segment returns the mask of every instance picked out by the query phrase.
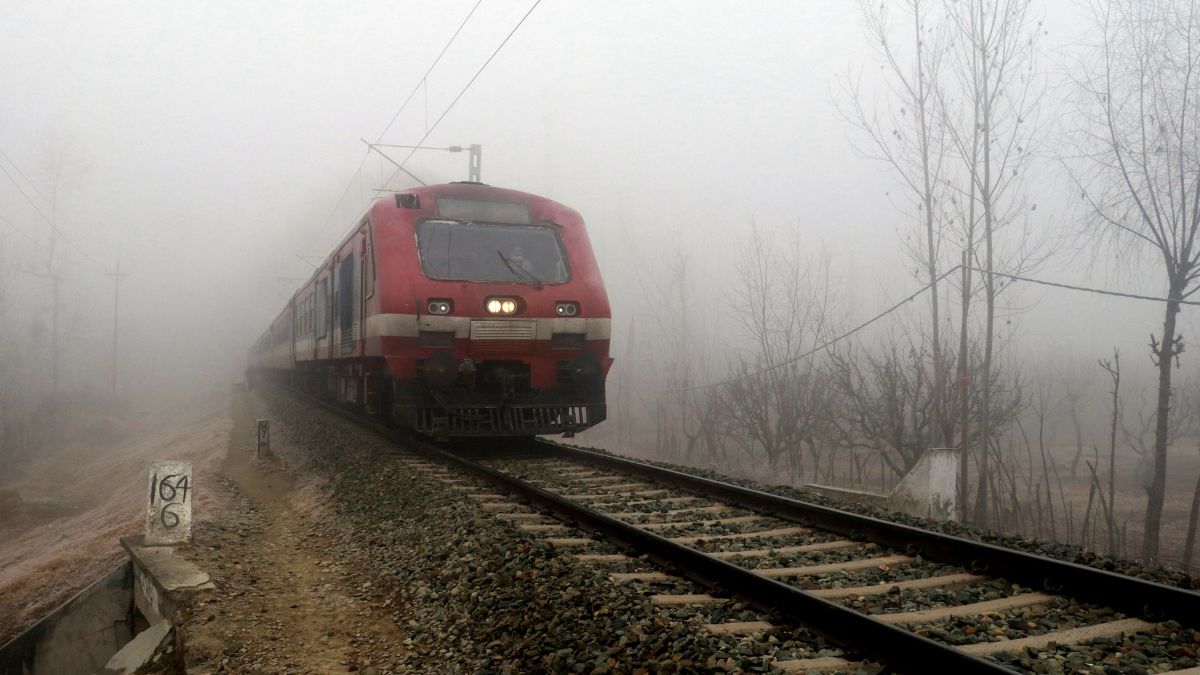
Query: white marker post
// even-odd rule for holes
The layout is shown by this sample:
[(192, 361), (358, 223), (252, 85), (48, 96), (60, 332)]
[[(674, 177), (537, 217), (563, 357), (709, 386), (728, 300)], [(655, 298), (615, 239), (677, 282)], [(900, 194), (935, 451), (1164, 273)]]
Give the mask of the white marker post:
[(257, 419), (257, 438), (256, 457), (261, 457), (264, 451), (270, 452), (270, 440), (269, 419)]
[(160, 545), (186, 543), (191, 540), (192, 510), (192, 466), (190, 462), (174, 461), (154, 462), (149, 474), (149, 501), (147, 513), (145, 545)]

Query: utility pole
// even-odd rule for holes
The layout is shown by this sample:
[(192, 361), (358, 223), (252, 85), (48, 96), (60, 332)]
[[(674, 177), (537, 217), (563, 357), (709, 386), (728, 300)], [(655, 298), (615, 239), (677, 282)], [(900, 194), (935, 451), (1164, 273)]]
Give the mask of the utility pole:
[(52, 229), (49, 244), (49, 253), (46, 265), (45, 271), (31, 270), (27, 269), (22, 271), (33, 276), (50, 280), (52, 293), (51, 312), (50, 376), (51, 380), (51, 407), (57, 407), (58, 383), (60, 288), (61, 277), (59, 273), (54, 271), (54, 262), (57, 240), (56, 231)]
[(123, 278), (130, 274), (121, 272), (120, 261), (118, 256), (116, 263), (116, 268), (114, 272), (107, 273), (107, 275), (113, 279), (114, 285), (113, 328), (112, 344), (111, 367), (111, 385), (112, 395), (115, 396), (117, 391), (117, 374), (119, 323), (118, 319), (119, 313), (119, 287)]

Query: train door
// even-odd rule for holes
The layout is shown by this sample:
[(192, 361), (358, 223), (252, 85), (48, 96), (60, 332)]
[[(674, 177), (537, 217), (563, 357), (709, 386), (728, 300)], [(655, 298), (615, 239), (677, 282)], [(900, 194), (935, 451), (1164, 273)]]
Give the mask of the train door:
[(357, 351), (360, 356), (366, 356), (366, 336), (365, 323), (368, 312), (367, 304), (368, 300), (374, 293), (374, 284), (373, 257), (371, 249), (370, 227), (369, 222), (364, 222), (363, 227), (360, 231), (360, 258), (358, 266), (359, 273), (358, 294), (358, 300), (356, 307), (355, 339), (357, 347)]
[(300, 333), (298, 323), (298, 306), (296, 303), (296, 295), (294, 294), (289, 302), (288, 311), (289, 318), (288, 325), (288, 346), (289, 350), (288, 357), (288, 367), (290, 371), (296, 367), (296, 352), (297, 340)]
[(355, 316), (357, 288), (356, 261), (357, 257), (352, 250), (339, 264), (336, 283), (336, 311), (338, 319), (336, 329), (337, 334), (338, 354), (342, 355), (349, 354), (353, 349), (356, 320)]
[[(328, 337), (330, 332), (331, 313), (330, 286), (330, 275), (323, 269), (316, 288), (316, 314), (315, 321), (316, 335), (314, 341), (314, 358), (332, 358), (333, 354), (329, 347)], [(324, 345), (326, 352), (323, 356), (321, 349)]]

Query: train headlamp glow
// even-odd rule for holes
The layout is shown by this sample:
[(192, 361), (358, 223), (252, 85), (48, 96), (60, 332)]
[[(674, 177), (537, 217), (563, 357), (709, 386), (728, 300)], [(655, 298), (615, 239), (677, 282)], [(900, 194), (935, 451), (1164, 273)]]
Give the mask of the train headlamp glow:
[(515, 300), (511, 298), (489, 298), (486, 303), (485, 306), (488, 313), (498, 315), (511, 315), (515, 313), (517, 309), (517, 304)]
[(577, 315), (579, 311), (579, 307), (577, 303), (571, 302), (561, 301), (556, 304), (556, 314), (561, 317), (568, 317)]
[(427, 304), (427, 309), (430, 314), (441, 315), (446, 315), (450, 313), (452, 308), (452, 301), (448, 299), (430, 299)]

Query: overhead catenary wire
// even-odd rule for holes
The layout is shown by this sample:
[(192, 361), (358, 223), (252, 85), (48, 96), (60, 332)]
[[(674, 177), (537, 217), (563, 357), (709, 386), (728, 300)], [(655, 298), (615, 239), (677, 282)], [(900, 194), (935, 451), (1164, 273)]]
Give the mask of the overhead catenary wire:
[[(431, 135), (478, 78), (541, 3), (543, 0), (536, 0), (532, 5), (481, 66), (459, 92), (442, 113), (427, 130), (415, 146), (422, 146), (427, 139)], [(413, 148), (401, 162), (385, 183), (385, 188), (403, 170), (405, 165), (417, 150)]]
[[(965, 269), (987, 274), (985, 269), (958, 264), (942, 273), (937, 278), (886, 309), (847, 331), (808, 350), (803, 353), (783, 361), (752, 372), (745, 373), (713, 383), (683, 387), (657, 387), (634, 384), (619, 384), (622, 388), (640, 391), (659, 392), (684, 392), (705, 390), (724, 386), (746, 379), (754, 378), (800, 361), (827, 349), (859, 332), (898, 310), (930, 289), (939, 282), (955, 272)], [(1167, 298), (1081, 286), (1032, 278), (993, 270), (991, 274), (1014, 280), (1052, 287), (1113, 297), (1158, 302), (1171, 302)], [(1200, 301), (1176, 300), (1180, 305), (1200, 306)]]
[[(428, 78), (481, 4), (483, 0), (477, 0), (433, 61), (377, 137), (376, 143), (381, 142), (383, 138), (402, 114), (418, 91), (424, 87)], [(332, 222), (338, 210), (341, 206), (371, 153), (369, 145), (362, 157), (356, 170), (348, 181), (339, 198), (326, 220), (317, 236), (318, 239), (326, 230)]]
[(427, 79), (446, 53), (483, 1), (477, 0), (442, 49), (403, 102), (400, 107), (377, 137), (376, 143), (380, 143), (385, 135), (401, 115), (417, 92), (427, 87)]

